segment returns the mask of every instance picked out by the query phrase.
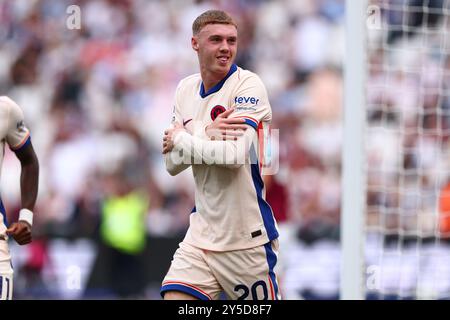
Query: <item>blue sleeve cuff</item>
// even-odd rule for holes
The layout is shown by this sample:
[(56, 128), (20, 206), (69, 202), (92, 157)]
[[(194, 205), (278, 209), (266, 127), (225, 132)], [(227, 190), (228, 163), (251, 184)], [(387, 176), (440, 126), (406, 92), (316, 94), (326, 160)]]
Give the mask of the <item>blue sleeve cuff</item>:
[(22, 143), (14, 148), (11, 148), (12, 151), (16, 153), (17, 152), (23, 149), (27, 146), (31, 144), (31, 136), (28, 136)]

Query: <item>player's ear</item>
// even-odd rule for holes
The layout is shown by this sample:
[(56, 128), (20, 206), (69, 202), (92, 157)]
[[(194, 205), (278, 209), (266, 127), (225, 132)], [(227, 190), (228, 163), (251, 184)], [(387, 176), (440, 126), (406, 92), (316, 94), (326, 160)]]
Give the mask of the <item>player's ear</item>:
[(192, 48), (196, 51), (198, 51), (199, 47), (198, 40), (195, 36), (191, 38), (191, 42)]

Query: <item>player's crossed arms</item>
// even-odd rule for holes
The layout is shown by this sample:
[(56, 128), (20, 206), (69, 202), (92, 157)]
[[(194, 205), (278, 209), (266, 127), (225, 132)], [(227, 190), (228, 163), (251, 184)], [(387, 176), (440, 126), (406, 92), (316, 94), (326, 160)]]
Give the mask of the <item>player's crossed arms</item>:
[[(240, 118), (229, 118), (234, 109), (230, 108), (221, 114), (214, 120), (212, 124), (206, 126), (205, 131), (208, 137), (212, 140), (236, 140), (240, 137), (244, 135), (245, 130), (249, 127), (245, 124), (245, 120)], [(170, 152), (174, 147), (174, 138), (177, 132), (181, 130), (188, 131), (181, 123), (175, 122), (173, 127), (165, 130), (163, 140), (163, 154)]]

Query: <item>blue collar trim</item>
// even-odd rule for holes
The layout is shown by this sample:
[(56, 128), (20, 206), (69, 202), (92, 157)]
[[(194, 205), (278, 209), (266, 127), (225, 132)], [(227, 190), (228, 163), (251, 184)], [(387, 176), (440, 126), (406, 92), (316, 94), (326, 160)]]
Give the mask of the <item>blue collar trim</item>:
[(204, 85), (203, 82), (201, 83), (200, 90), (200, 95), (203, 99), (204, 98), (220, 90), (223, 86), (226, 80), (237, 70), (237, 65), (233, 63), (229, 71), (225, 77), (218, 83), (209, 90), (209, 91), (205, 93)]

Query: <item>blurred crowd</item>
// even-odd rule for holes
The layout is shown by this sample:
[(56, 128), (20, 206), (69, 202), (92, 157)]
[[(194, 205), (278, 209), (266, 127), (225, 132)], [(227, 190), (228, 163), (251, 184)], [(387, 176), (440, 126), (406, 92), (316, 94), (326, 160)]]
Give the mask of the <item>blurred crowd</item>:
[[(280, 209), (275, 212), (279, 221), (303, 222), (318, 217), (336, 223), (339, 217), (340, 123), (342, 78), (339, 68), (343, 52), (343, 1), (139, 1), (74, 1), (81, 9), (81, 30), (69, 30), (66, 26), (66, 9), (72, 1), (1, 1), (1, 66), (0, 85), (3, 92), (17, 101), (24, 110), (41, 163), (42, 174), (37, 212), (39, 216), (37, 228), (48, 234), (90, 235), (98, 213), (97, 203), (105, 196), (114, 177), (127, 180), (148, 193), (149, 199), (148, 229), (150, 233), (167, 234), (184, 230), (193, 199), (190, 172), (179, 178), (169, 178), (163, 167), (161, 152), (161, 134), (170, 122), (174, 89), (180, 79), (198, 71), (196, 56), (190, 47), (191, 25), (197, 14), (211, 8), (223, 8), (238, 20), (240, 36), (237, 64), (260, 75), (268, 89), (274, 114), (273, 128), (280, 129), (280, 172), (267, 180), (268, 184), (283, 191), (269, 195)], [(18, 206), (17, 166), (10, 155), (5, 162), (5, 189), (2, 194), (11, 209)]]
[[(127, 0), (61, 0), (1, 0), (0, 5), (0, 94), (11, 96), (23, 109), (41, 165), (40, 191), (36, 211), (33, 245), (16, 254), (24, 258), (19, 262), (32, 278), (45, 271), (51, 257), (48, 249), (54, 239), (90, 239), (95, 243), (129, 255), (142, 249), (142, 234), (158, 237), (176, 237), (185, 232), (193, 202), (193, 181), (190, 170), (173, 179), (165, 172), (161, 152), (161, 140), (164, 129), (170, 124), (173, 97), (178, 80), (198, 71), (197, 58), (190, 46), (192, 21), (202, 12), (214, 8), (226, 10), (236, 19), (239, 26), (239, 42), (237, 64), (258, 74), (267, 87), (273, 111), (273, 129), (279, 129), (280, 170), (278, 174), (266, 177), (267, 196), (282, 230), (282, 242), (298, 241), (300, 228), (308, 228), (312, 234), (325, 231), (337, 239), (340, 202), (340, 169), (342, 86), (341, 63), (344, 46), (344, 0), (220, 1), (173, 0), (165, 1)], [(2, 173), (2, 197), (11, 220), (16, 218), (19, 207), (19, 166), (13, 154), (7, 151)], [(132, 239), (122, 227), (127, 220), (114, 215), (125, 201), (133, 201), (135, 224), (127, 229), (138, 228), (139, 239)], [(81, 29), (68, 29), (66, 22), (73, 11), (66, 11), (71, 4), (80, 7)], [(25, 272), (18, 271), (19, 284)], [(130, 200), (129, 194), (139, 195)], [(13, 252), (20, 250), (12, 245)]]

